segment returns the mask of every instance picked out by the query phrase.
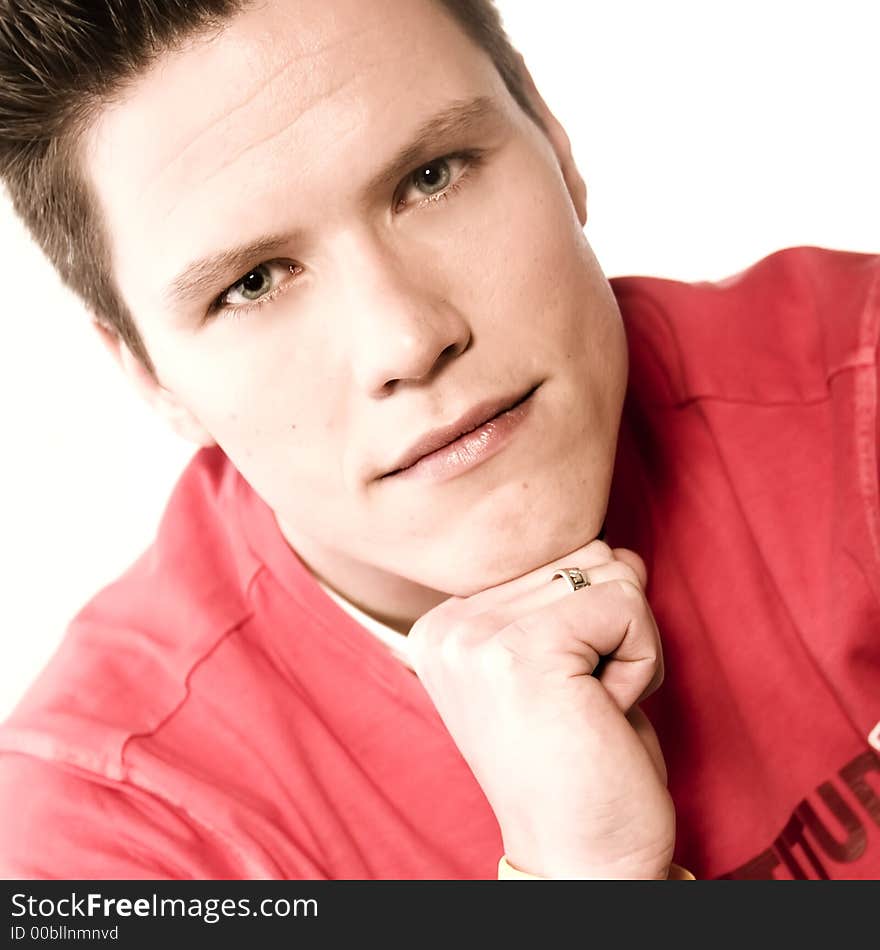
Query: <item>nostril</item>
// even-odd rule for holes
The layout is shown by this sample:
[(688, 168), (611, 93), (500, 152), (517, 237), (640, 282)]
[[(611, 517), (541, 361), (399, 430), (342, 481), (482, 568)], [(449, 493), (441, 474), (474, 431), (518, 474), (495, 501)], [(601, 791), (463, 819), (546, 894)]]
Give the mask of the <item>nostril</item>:
[(452, 343), (445, 347), (438, 358), (438, 364), (443, 364), (462, 354), (469, 348), (471, 341), (471, 335), (469, 333), (466, 338)]
[(443, 350), (438, 358), (438, 363), (441, 364), (450, 360), (459, 354), (459, 346), (456, 344), (450, 344)]

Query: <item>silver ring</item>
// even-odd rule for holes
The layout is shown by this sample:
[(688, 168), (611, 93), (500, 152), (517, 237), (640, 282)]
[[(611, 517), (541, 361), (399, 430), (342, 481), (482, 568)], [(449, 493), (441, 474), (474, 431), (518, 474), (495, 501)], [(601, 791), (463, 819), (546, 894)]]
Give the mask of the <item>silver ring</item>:
[(577, 591), (592, 585), (586, 573), (578, 568), (565, 568), (556, 571), (551, 579), (564, 578), (568, 584), (571, 591)]

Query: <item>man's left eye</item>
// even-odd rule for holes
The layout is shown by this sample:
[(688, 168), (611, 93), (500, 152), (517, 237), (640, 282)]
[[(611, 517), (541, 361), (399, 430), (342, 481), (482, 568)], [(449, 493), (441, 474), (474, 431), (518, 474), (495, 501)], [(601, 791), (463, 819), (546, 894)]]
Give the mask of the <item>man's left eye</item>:
[(435, 159), (421, 165), (403, 180), (394, 208), (401, 210), (411, 204), (418, 205), (448, 197), (456, 189), (466, 176), (470, 168), (478, 162), (479, 156), (475, 153), (462, 153)]
[(428, 164), (422, 166), (412, 175), (412, 182), (421, 193), (429, 197), (443, 191), (449, 184), (452, 179), (452, 173), (449, 162), (445, 159), (438, 159)]

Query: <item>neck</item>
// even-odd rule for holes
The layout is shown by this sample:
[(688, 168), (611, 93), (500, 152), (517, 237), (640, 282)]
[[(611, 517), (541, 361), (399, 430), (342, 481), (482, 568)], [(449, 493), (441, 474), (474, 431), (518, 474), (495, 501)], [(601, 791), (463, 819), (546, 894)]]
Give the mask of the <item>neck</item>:
[(450, 594), (429, 588), (324, 547), (291, 529), (278, 519), (279, 527), (283, 535), (302, 561), (321, 582), (369, 616), (405, 636), (419, 617), (448, 598)]

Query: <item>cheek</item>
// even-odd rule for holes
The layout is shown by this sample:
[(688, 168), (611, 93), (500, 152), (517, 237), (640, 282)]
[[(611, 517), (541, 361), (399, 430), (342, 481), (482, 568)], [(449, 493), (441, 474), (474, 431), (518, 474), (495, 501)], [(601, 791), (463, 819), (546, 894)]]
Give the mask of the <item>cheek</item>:
[(246, 474), (254, 473), (255, 467), (263, 467), (263, 459), (277, 467), (278, 455), (297, 435), (294, 425), (299, 421), (296, 406), (290, 403), (290, 393), (282, 394), (266, 375), (258, 375), (243, 371), (243, 367), (232, 359), (228, 361), (184, 359), (173, 368), (167, 367), (165, 382), (175, 393), (176, 397), (210, 434), (232, 461)]
[(484, 217), (485, 225), (474, 244), (477, 280), (488, 281), (493, 296), (520, 313), (525, 309), (535, 315), (548, 314), (561, 302), (570, 303), (572, 296), (585, 291), (589, 285), (589, 253), (583, 233), (562, 180), (553, 169), (541, 164), (536, 167), (526, 167), (516, 178), (524, 184), (512, 189), (513, 195), (494, 194)]

